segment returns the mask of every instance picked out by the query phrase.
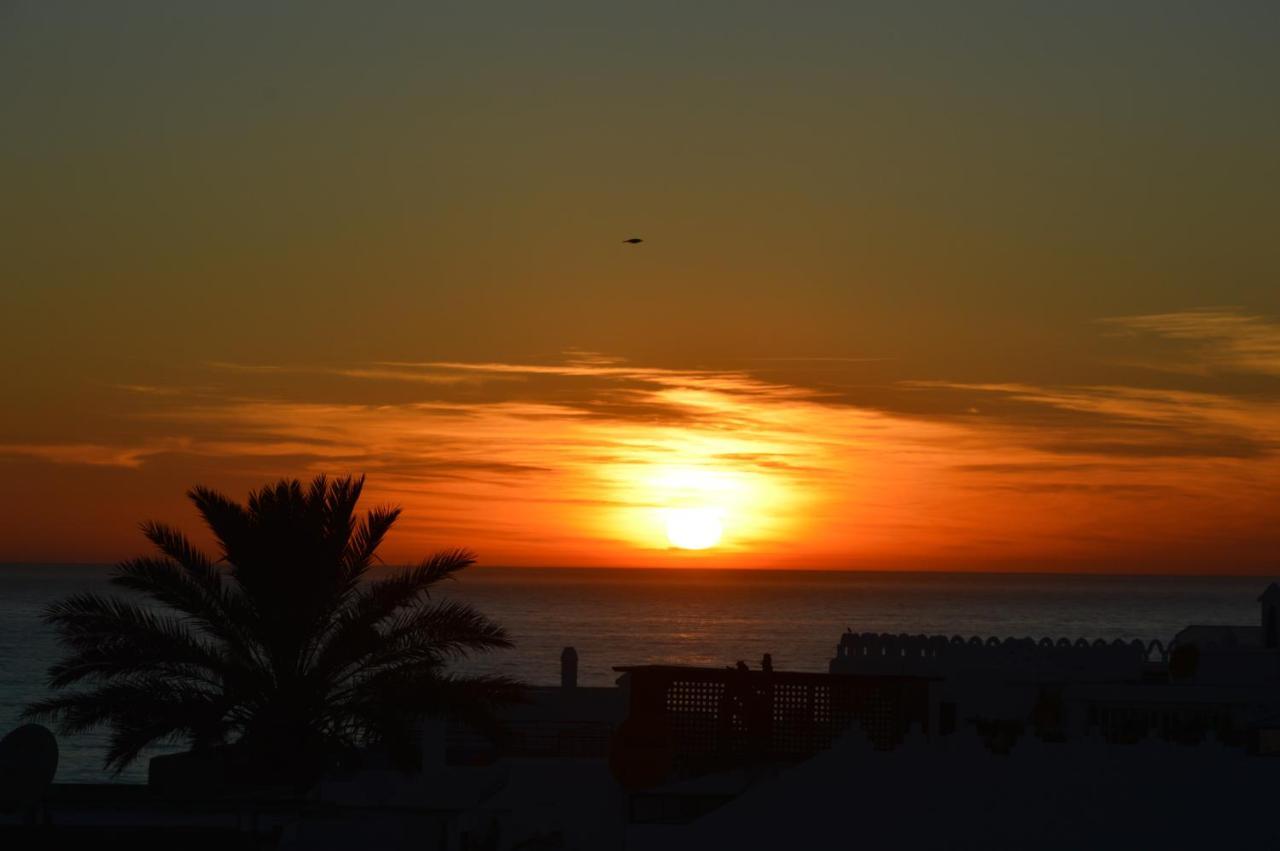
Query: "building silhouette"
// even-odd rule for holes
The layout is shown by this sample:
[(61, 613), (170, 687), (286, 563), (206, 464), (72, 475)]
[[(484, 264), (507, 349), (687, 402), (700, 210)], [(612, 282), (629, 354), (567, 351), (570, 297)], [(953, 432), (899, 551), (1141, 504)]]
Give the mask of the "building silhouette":
[(39, 801), (0, 815), (0, 844), (8, 849), (35, 838), (47, 847), (97, 847), (107, 835), (144, 847), (345, 848), (357, 843), (389, 849), (637, 849), (891, 846), (915, 848), (1207, 846), (1280, 843), (1271, 797), (1279, 777), (1280, 709), (1280, 586), (1271, 583), (1260, 596), (1257, 624), (1191, 624), (1168, 640), (1118, 641), (912, 635), (846, 631), (825, 673), (776, 671), (771, 658), (710, 668), (657, 665), (621, 665), (612, 688), (578, 684), (578, 651), (564, 648), (559, 685), (531, 689), (528, 702), (505, 711), (503, 734), (489, 737), (445, 720), (424, 720), (418, 727), (422, 769), (408, 773), (374, 750), (304, 794), (245, 789), (219, 780), (216, 765), (180, 753), (152, 759), (149, 786), (52, 785)]

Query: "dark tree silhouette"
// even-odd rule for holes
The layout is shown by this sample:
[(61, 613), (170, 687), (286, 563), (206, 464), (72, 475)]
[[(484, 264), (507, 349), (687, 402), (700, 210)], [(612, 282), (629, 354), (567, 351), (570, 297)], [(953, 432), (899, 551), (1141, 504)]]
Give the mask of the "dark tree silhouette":
[(80, 593), (51, 605), (45, 614), (71, 652), (49, 671), (51, 688), (84, 687), (31, 705), (26, 715), (54, 719), (65, 733), (110, 727), (106, 767), (119, 772), (154, 742), (186, 740), (194, 750), (229, 743), (257, 780), (303, 782), (358, 744), (382, 744), (395, 753), (409, 753), (414, 721), (425, 715), (446, 715), (491, 728), (495, 707), (519, 699), (520, 684), (506, 678), (450, 675), (447, 663), (467, 654), (512, 646), (504, 630), (464, 603), (433, 599), (432, 587), (474, 563), (467, 550), (446, 551), (381, 578), (367, 577), (378, 547), (400, 513), (399, 508), (376, 508), (359, 517), (355, 511), (364, 479), (321, 477), (307, 487), (295, 479), (257, 490), (244, 506), (202, 486), (188, 494), (214, 535), (221, 555), (216, 561), (197, 550), (181, 532), (160, 523), (144, 523), (142, 529), (162, 557), (133, 559), (117, 565), (111, 583), (146, 597), (141, 603), (115, 596)]

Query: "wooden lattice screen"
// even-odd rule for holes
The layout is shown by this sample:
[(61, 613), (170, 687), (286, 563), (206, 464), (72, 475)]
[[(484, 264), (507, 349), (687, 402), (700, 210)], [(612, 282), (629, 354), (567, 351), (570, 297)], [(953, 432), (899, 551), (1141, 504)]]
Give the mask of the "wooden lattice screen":
[(898, 744), (912, 723), (928, 731), (928, 679), (915, 677), (866, 675), (840, 675), (657, 666), (618, 668), (630, 675), (630, 715), (669, 731), (672, 747), (678, 763), (730, 763), (753, 759), (792, 760), (804, 758), (826, 748), (853, 722), (859, 722), (876, 747), (890, 748)]

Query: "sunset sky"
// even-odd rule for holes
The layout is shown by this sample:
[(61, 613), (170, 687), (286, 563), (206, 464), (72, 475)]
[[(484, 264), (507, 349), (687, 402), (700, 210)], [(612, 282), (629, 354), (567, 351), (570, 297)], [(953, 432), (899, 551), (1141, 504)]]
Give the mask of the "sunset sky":
[[(383, 557), (402, 562), (454, 544), (477, 549), (483, 564), (1246, 573), (1280, 573), (1280, 3), (879, 3), (650, 3), (0, 3), (0, 562), (113, 561), (145, 550), (136, 524), (150, 518), (196, 526), (183, 492), (200, 482), (237, 496), (278, 477), (367, 473), (369, 502), (398, 502), (407, 510)], [(672, 546), (707, 534), (705, 550)]]

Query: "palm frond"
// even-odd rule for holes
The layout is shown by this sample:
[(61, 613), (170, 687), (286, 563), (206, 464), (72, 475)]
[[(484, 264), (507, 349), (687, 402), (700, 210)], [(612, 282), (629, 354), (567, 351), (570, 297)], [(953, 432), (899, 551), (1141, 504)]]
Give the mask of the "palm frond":
[(185, 738), (198, 742), (208, 743), (222, 740), (230, 726), (223, 720), (224, 702), (215, 695), (182, 688), (168, 688), (152, 694), (151, 699), (134, 705), (129, 710), (113, 714), (111, 734), (103, 767), (117, 774), (140, 756), (141, 752), (148, 747)]
[(138, 558), (119, 564), (110, 581), (116, 586), (148, 596), (158, 603), (180, 613), (226, 645), (228, 650), (249, 664), (260, 664), (260, 657), (250, 632), (255, 614), (243, 598), (232, 593), (219, 577), (211, 579), (198, 573), (185, 572), (173, 562), (149, 558)]
[(209, 741), (221, 738), (231, 728), (224, 717), (224, 704), (217, 695), (158, 676), (144, 676), (104, 685), (88, 691), (70, 693), (35, 703), (25, 709), (24, 717), (54, 721), (62, 733), (69, 734), (86, 731), (109, 723), (112, 729), (111, 743), (104, 766), (118, 773), (138, 756), (142, 749), (158, 742), (184, 735)]
[(388, 652), (392, 653), (422, 645), (429, 645), (445, 656), (458, 656), (473, 652), (482, 652), (513, 647), (505, 629), (489, 619), (468, 604), (447, 599), (397, 617), (383, 634), (383, 642)]
[(207, 578), (211, 582), (221, 582), (221, 578), (210, 559), (196, 548), (183, 533), (163, 523), (148, 521), (140, 524), (145, 537), (157, 547), (162, 553), (189, 573), (198, 578)]
[(353, 531), (344, 559), (348, 581), (354, 582), (372, 565), (377, 549), (400, 515), (401, 509), (397, 507), (379, 507), (368, 512)]
[(42, 616), (43, 621), (57, 629), (63, 641), (77, 648), (93, 648), (101, 643), (124, 639), (162, 643), (169, 642), (197, 642), (190, 630), (179, 618), (137, 605), (117, 597), (86, 593), (78, 593), (48, 605)]
[(146, 672), (223, 687), (232, 683), (248, 688), (255, 672), (253, 668), (230, 664), (218, 647), (202, 640), (179, 618), (156, 612), (116, 598), (82, 593), (53, 604), (46, 609), (43, 620), (56, 628), (73, 652), (49, 669), (50, 687), (61, 688), (85, 679), (120, 677)]
[(308, 659), (308, 667), (321, 675), (336, 676), (386, 645), (384, 623), (404, 610), (419, 607), (428, 596), (433, 585), (474, 563), (475, 556), (468, 550), (455, 549), (441, 552), (425, 560), (417, 567), (399, 570), (394, 576), (372, 581), (360, 587), (335, 614), (324, 634), (318, 638)]
[(442, 551), (429, 557), (414, 567), (400, 570), (392, 576), (369, 583), (373, 594), (390, 607), (386, 610), (388, 615), (397, 609), (410, 604), (422, 595), (429, 594), (432, 586), (443, 580), (452, 578), (455, 574), (476, 562), (476, 555), (468, 549), (456, 548)]
[(249, 528), (249, 514), (245, 508), (212, 489), (197, 485), (188, 492), (188, 497), (193, 503), (218, 542), (223, 552), (223, 558), (231, 561), (233, 553), (237, 552), (247, 540)]

